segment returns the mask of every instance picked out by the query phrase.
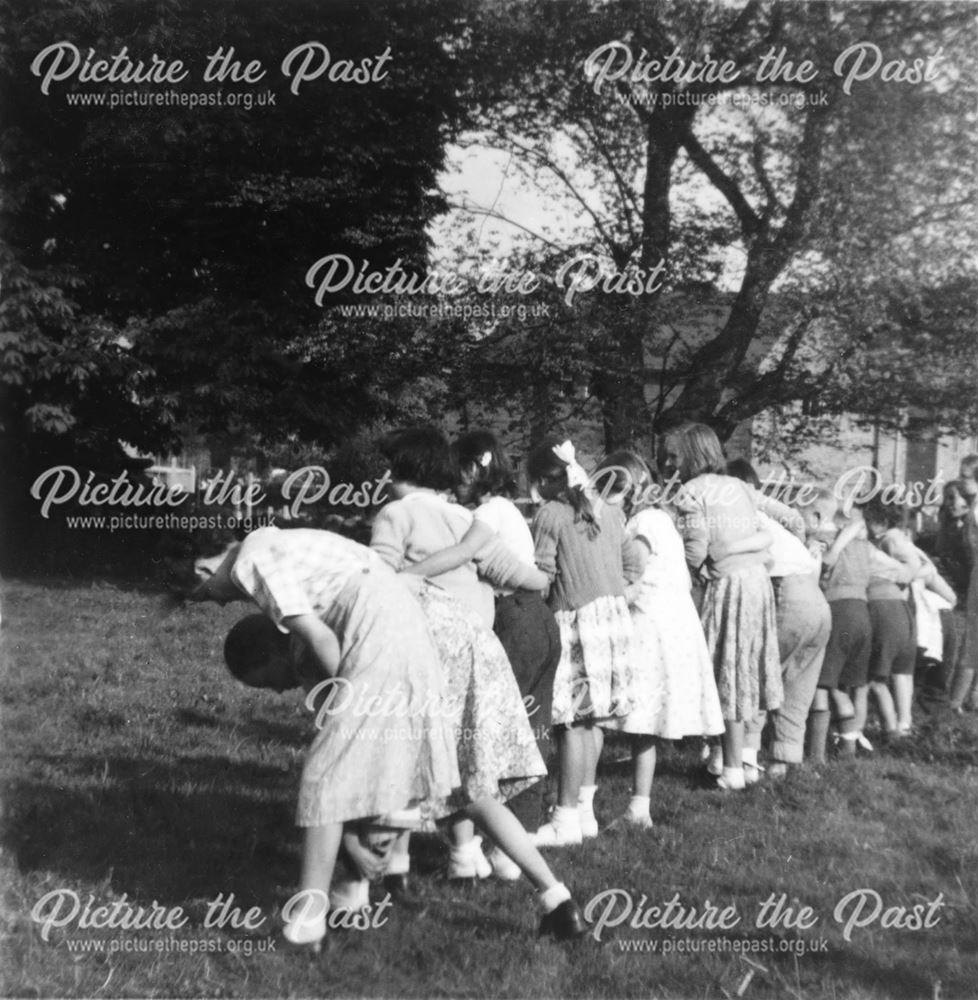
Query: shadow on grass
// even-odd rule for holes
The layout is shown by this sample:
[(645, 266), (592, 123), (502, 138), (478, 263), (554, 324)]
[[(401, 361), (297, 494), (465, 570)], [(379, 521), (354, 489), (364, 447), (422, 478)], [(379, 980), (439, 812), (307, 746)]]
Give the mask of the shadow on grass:
[(226, 759), (211, 757), (176, 757), (165, 761), (146, 757), (75, 757), (52, 760), (71, 788), (22, 780), (9, 783), (5, 789), (5, 840), (21, 872), (65, 879), (65, 884), (94, 883), (141, 900), (155, 899), (164, 905), (211, 899), (219, 893), (234, 892), (239, 899), (271, 900), (297, 881), (299, 835), (291, 820), (298, 775), (252, 763), (232, 764)]
[[(173, 710), (172, 717), (181, 727), (194, 727), (210, 731), (228, 733), (237, 732), (252, 745), (264, 742), (275, 743), (299, 751), (304, 750), (309, 746), (310, 732), (303, 729), (300, 725), (253, 717), (245, 719), (226, 717), (215, 717), (213, 710), (204, 711), (186, 707)], [(108, 716), (101, 712), (96, 716), (98, 723), (104, 725), (107, 716), (109, 727), (114, 723), (109, 712)]]

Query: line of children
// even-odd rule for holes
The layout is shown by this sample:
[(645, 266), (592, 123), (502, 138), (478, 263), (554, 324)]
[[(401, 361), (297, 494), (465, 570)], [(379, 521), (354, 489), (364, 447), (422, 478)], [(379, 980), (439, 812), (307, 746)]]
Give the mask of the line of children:
[[(411, 705), (410, 724), (372, 714), (320, 729), (305, 764), (296, 821), (307, 828), (300, 886), (318, 900), (326, 900), (341, 844), (354, 875), (333, 887), (333, 905), (360, 905), (370, 876), (407, 877), (407, 835), (389, 848), (394, 819), (416, 806), (427, 821), (446, 819), (452, 828), (450, 876), (530, 878), (546, 911), (540, 932), (571, 939), (586, 930), (579, 912), (536, 848), (574, 845), (599, 834), (593, 803), (604, 730), (627, 734), (632, 745), (632, 795), (623, 820), (648, 830), (657, 740), (722, 734), (718, 787), (739, 791), (758, 778), (760, 730), (771, 721), (773, 776), (801, 762), (807, 715), (809, 759), (824, 760), (832, 711), (846, 755), (862, 744), (869, 690), (875, 694), (885, 731), (894, 740), (909, 731), (916, 647), (908, 586), (915, 578), (946, 597), (933, 564), (898, 530), (895, 504), (843, 512), (826, 492), (799, 514), (760, 492), (752, 468), (727, 467), (717, 436), (706, 425), (688, 424), (664, 436), (664, 467), (682, 486), (670, 501), (651, 467), (631, 451), (611, 454), (589, 478), (569, 441), (546, 437), (527, 457), (527, 474), (539, 507), (530, 529), (512, 501), (514, 476), (499, 442), (488, 431), (465, 434), (452, 452), (436, 428), (408, 428), (385, 440), (394, 497), (375, 518), (370, 549), (323, 531), (263, 529), (200, 569), (211, 574), (198, 590), (199, 599), (251, 598), (278, 629), (290, 632), (315, 668), (256, 668), (256, 641), (239, 676), (261, 687), (339, 677), (363, 700), (401, 692)], [(956, 534), (946, 529), (937, 561), (960, 557), (955, 580), (969, 579), (951, 700), (962, 705), (974, 684), (976, 587), (975, 457), (947, 508), (961, 517)], [(536, 797), (531, 835), (507, 807), (547, 772), (525, 708), (555, 734), (558, 803), (544, 823)], [(287, 922), (285, 936), (296, 943), (319, 943), (325, 934), (325, 902)], [(473, 820), (496, 842), (490, 867), (471, 826)], [(404, 736), (397, 742), (370, 738), (370, 731), (389, 722)], [(692, 580), (703, 587), (698, 613), (689, 589)]]
[[(969, 626), (974, 628), (975, 611), (953, 611), (958, 598), (975, 599), (966, 579), (972, 573), (978, 542), (978, 520), (973, 502), (969, 504), (959, 482), (947, 485), (937, 542), (938, 567), (899, 527), (905, 513), (899, 504), (872, 500), (863, 507), (840, 507), (834, 497), (824, 490), (806, 510), (806, 528), (822, 562), (822, 585), (831, 610), (832, 629), (809, 721), (809, 756), (816, 761), (824, 761), (831, 714), (834, 710), (841, 754), (854, 757), (858, 747), (870, 753), (874, 748), (864, 734), (870, 692), (876, 697), (885, 742), (897, 741), (911, 734), (915, 671), (921, 661), (930, 700), (950, 695), (952, 707), (959, 706), (974, 674), (962, 678), (961, 664), (969, 661), (965, 637)], [(971, 459), (978, 468), (978, 457), (971, 456), (961, 466), (966, 475)], [(939, 569), (958, 583), (955, 589), (944, 580)]]

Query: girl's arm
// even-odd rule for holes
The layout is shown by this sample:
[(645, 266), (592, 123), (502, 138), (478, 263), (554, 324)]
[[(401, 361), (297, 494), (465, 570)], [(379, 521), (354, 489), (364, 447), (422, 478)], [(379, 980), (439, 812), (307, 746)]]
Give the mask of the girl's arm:
[(957, 596), (953, 588), (940, 574), (937, 567), (927, 554), (915, 545), (914, 549), (924, 566), (926, 571), (922, 576), (926, 588), (946, 600), (954, 608), (957, 603)]
[(900, 531), (892, 529), (885, 534), (880, 543), (880, 547), (883, 552), (908, 567), (911, 573), (911, 579), (924, 578), (929, 574), (929, 569), (920, 558), (916, 548), (907, 536)]
[(435, 577), (459, 567), (473, 560), (476, 555), (493, 537), (494, 533), (489, 525), (474, 519), (466, 533), (458, 543), (441, 550), (414, 564), (404, 567), (403, 572), (430, 578)]
[(943, 598), (953, 609), (957, 604), (957, 595), (951, 586), (936, 572), (927, 580), (925, 586), (929, 590)]
[(544, 592), (548, 590), (550, 584), (550, 580), (543, 571), (536, 566), (530, 566), (521, 562), (519, 572), (512, 574), (510, 586), (515, 589), (539, 592)]
[(829, 568), (834, 565), (847, 545), (856, 538), (866, 538), (865, 524), (861, 521), (852, 521), (839, 531), (832, 543), (822, 555), (823, 568)]
[[(655, 558), (656, 554), (651, 542), (645, 535), (639, 533), (633, 536), (634, 542), (641, 550), (647, 566), (649, 560)], [(631, 604), (635, 603), (641, 591), (641, 584), (640, 579), (632, 582), (628, 582), (625, 589), (625, 594), (627, 601)]]
[(872, 575), (901, 585), (909, 584), (913, 578), (913, 572), (908, 565), (888, 555), (876, 546), (872, 546), (870, 556), (870, 569)]
[(395, 570), (400, 571), (405, 565), (406, 545), (405, 530), (389, 505), (380, 510), (374, 520), (371, 532), (370, 548), (376, 552), (383, 560)]
[(557, 526), (552, 513), (544, 506), (536, 515), (531, 528), (535, 546), (535, 561), (538, 568), (545, 576), (549, 585), (555, 578), (557, 574)]
[(740, 539), (728, 541), (717, 540), (710, 543), (708, 551), (711, 561), (715, 563), (721, 561), (729, 556), (763, 551), (769, 548), (773, 541), (771, 533), (765, 527), (760, 527), (755, 533)]
[[(753, 489), (751, 493), (757, 509), (778, 523), (804, 542), (806, 534), (804, 520), (799, 513), (789, 506), (771, 497), (759, 490)], [(746, 551), (757, 551), (754, 549), (747, 549)]]
[(313, 613), (284, 617), (282, 623), (291, 633), (299, 637), (316, 662), (329, 677), (334, 677), (338, 674), (341, 657), (340, 645), (335, 633), (330, 629)]
[(536, 591), (547, 590), (550, 580), (534, 566), (529, 566), (517, 556), (515, 552), (502, 542), (498, 535), (493, 534), (489, 541), (479, 552), (476, 557), (476, 566), (479, 577), (496, 587), (508, 589), (518, 589)]
[(691, 492), (687, 485), (682, 488), (676, 498), (676, 508), (679, 514), (677, 526), (683, 539), (686, 562), (694, 578), (699, 577), (709, 556), (709, 531), (702, 499)]
[(646, 539), (644, 545), (634, 538), (624, 537), (621, 550), (624, 577), (627, 584), (633, 584), (640, 580), (645, 570), (651, 550)]

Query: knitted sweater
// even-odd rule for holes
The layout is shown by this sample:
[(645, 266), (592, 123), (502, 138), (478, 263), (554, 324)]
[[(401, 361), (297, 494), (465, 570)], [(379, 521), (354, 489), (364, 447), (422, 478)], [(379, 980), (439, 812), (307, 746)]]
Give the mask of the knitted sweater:
[(626, 537), (621, 512), (598, 501), (593, 503), (601, 531), (593, 538), (588, 537), (587, 524), (581, 521), (575, 522), (574, 510), (566, 502), (550, 501), (540, 508), (533, 522), (536, 564), (552, 581), (548, 602), (554, 611), (577, 610), (601, 597), (624, 597), (626, 582), (631, 583), (641, 578), (646, 558), (645, 550), (639, 543)]

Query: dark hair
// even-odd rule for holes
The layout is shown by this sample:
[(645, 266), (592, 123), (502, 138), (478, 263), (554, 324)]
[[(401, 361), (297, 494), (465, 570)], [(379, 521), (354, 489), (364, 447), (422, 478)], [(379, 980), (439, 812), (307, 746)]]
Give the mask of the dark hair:
[(391, 477), (395, 481), (406, 482), (421, 487), (437, 490), (450, 490), (457, 484), (457, 471), (447, 439), (440, 430), (432, 426), (416, 426), (395, 431), (385, 436), (380, 445), (381, 454), (389, 461)]
[(959, 480), (951, 480), (946, 483), (943, 490), (940, 513), (946, 515), (949, 511), (954, 497), (961, 499), (968, 503), (968, 498), (964, 491), (963, 483)]
[(684, 483), (702, 474), (726, 474), (726, 464), (721, 444), (714, 431), (705, 424), (695, 423), (688, 423), (666, 433), (665, 438), (675, 440), (680, 459), (679, 472), (680, 478)]
[[(657, 504), (661, 498), (662, 479), (659, 473), (637, 453), (627, 450), (620, 450), (607, 455), (598, 466), (592, 477), (592, 483), (602, 496), (608, 493), (623, 493), (625, 510), (629, 516), (637, 510), (644, 506)], [(647, 482), (643, 489), (642, 483), (643, 479)]]
[(531, 482), (547, 482), (560, 487), (557, 496), (573, 508), (576, 522), (582, 522), (586, 524), (588, 537), (595, 538), (601, 530), (589, 498), (581, 486), (571, 487), (567, 481), (568, 465), (556, 455), (553, 449), (561, 445), (566, 440), (551, 435), (546, 437), (530, 451), (527, 460), (527, 471)]
[(726, 467), (727, 474), (744, 482), (757, 489), (761, 489), (761, 482), (755, 470), (749, 461), (743, 458), (735, 458), (727, 462)]
[(250, 614), (241, 619), (229, 631), (224, 642), (224, 659), (229, 670), (237, 680), (247, 683), (246, 678), (264, 668), (276, 656), (289, 656), (289, 637), (281, 632), (271, 620), (262, 614)]
[[(458, 466), (462, 468), (474, 465), (476, 470), (475, 477), (470, 485), (471, 498), (477, 502), (487, 495), (497, 495), (511, 498), (516, 495), (516, 482), (514, 472), (508, 457), (494, 434), (486, 430), (474, 430), (461, 435), (453, 446)], [(489, 458), (488, 464), (483, 465), (482, 460), (487, 454)]]
[(884, 524), (889, 528), (900, 526), (903, 522), (906, 508), (903, 504), (894, 502), (889, 503), (878, 497), (874, 497), (862, 507), (863, 518), (867, 523)]

